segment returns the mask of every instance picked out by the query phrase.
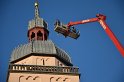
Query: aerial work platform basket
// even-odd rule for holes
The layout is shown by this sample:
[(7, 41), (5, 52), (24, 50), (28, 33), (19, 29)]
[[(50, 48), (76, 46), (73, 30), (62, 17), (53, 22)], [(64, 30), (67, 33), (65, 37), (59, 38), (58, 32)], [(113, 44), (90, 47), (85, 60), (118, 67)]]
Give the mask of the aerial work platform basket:
[(66, 38), (68, 36), (72, 38), (77, 39), (80, 35), (79, 31), (75, 31), (77, 30), (73, 27), (73, 29), (68, 29), (70, 28), (66, 25), (62, 24), (61, 25), (59, 20), (58, 19), (55, 24), (54, 23), (55, 27), (54, 30), (59, 33), (65, 36)]

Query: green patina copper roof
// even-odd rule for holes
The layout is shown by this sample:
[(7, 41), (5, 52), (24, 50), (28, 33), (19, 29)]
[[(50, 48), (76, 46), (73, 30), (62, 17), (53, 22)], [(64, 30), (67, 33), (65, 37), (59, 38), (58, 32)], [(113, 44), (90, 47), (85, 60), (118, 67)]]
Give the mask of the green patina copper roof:
[(43, 41), (38, 40), (36, 41), (35, 41), (22, 45), (19, 46), (13, 50), (10, 61), (11, 62), (23, 57), (32, 53), (35, 53), (40, 55), (45, 54), (47, 54), (48, 56), (48, 54), (57, 56), (61, 58), (63, 60), (69, 63), (71, 63), (71, 59), (69, 55), (63, 50), (57, 47), (51, 40)]

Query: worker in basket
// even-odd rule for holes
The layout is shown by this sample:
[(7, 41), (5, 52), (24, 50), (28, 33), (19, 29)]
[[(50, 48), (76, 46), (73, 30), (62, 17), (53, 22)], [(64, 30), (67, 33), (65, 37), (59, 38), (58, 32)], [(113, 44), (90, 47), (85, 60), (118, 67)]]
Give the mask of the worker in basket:
[(56, 25), (60, 26), (61, 24), (59, 20), (60, 19), (57, 19), (54, 25), (56, 26)]

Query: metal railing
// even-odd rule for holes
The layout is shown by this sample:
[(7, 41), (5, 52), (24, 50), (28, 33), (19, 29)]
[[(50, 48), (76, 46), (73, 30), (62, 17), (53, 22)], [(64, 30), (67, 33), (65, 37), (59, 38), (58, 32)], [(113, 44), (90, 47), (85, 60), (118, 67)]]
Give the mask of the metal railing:
[(68, 73), (75, 74), (79, 74), (79, 68), (75, 67), (68, 66), (66, 67), (52, 66), (48, 66), (34, 65), (24, 65), (14, 64), (10, 64), (9, 67), (9, 71), (16, 71), (20, 72), (18, 71), (23, 72), (33, 72), (46, 73)]

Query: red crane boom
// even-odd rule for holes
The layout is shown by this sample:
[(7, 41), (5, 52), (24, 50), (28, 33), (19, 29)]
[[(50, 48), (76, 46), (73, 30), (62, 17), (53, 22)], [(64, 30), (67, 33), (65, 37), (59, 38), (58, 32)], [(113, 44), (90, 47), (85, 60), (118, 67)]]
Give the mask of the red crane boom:
[(124, 48), (114, 34), (106, 23), (105, 20), (106, 20), (106, 16), (105, 16), (101, 14), (97, 14), (96, 17), (97, 18), (93, 18), (85, 20), (74, 22), (70, 22), (66, 25), (61, 24), (59, 20), (57, 21), (55, 25), (55, 29), (54, 30), (59, 33), (63, 34), (65, 37), (68, 36), (72, 38), (77, 39), (80, 35), (78, 31), (77, 33), (75, 28), (74, 30), (74, 26), (72, 31), (71, 28), (71, 27), (75, 25), (88, 23), (93, 22), (99, 22), (100, 24), (103, 28), (107, 34), (114, 44), (119, 51), (122, 55), (124, 58)]

